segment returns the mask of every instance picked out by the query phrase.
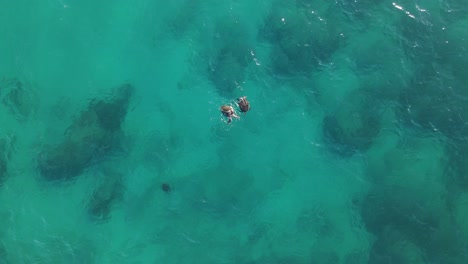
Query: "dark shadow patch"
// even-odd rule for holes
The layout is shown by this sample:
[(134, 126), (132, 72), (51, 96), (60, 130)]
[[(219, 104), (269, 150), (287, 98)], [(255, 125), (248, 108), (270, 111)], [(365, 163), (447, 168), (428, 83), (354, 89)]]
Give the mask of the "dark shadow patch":
[(12, 78), (8, 79), (5, 79), (0, 82), (0, 92), (2, 95), (2, 102), (5, 107), (11, 112), (16, 119), (20, 121), (24, 121), (36, 110), (37, 106), (38, 98), (34, 91), (32, 85), (24, 81), (17, 78)]
[(246, 29), (238, 23), (232, 19), (224, 21), (218, 21), (218, 25), (216, 27), (214, 41), (214, 56), (209, 58), (208, 70), (210, 79), (220, 94), (227, 97), (233, 97), (234, 91), (244, 83), (245, 77), (245, 72), (247, 67), (252, 61), (251, 51), (253, 48)]
[(16, 137), (11, 137), (13, 138), (4, 138), (0, 139), (0, 186), (2, 185), (4, 181), (8, 178), (8, 164), (10, 160), (12, 155), (14, 142), (16, 141)]
[(98, 221), (104, 221), (110, 218), (112, 209), (116, 202), (120, 201), (123, 197), (123, 195), (125, 188), (122, 182), (123, 176), (121, 173), (110, 170), (104, 170), (104, 176), (101, 183), (99, 185), (94, 191), (88, 203), (87, 208), (89, 214), (93, 220)]
[(42, 176), (48, 180), (55, 180), (70, 179), (76, 177), (93, 164), (100, 161), (114, 150), (118, 149), (122, 134), (120, 126), (128, 110), (129, 102), (134, 89), (130, 84), (125, 84), (113, 90), (110, 98), (106, 99), (96, 99), (92, 100), (87, 109), (81, 112), (70, 127), (67, 128), (64, 140), (57, 145), (45, 147), (40, 153), (38, 159), (38, 168)]
[(328, 148), (334, 152), (346, 157), (354, 154), (358, 152), (364, 152), (372, 145), (373, 141), (379, 133), (381, 128), (379, 109), (370, 100), (365, 93), (361, 91), (361, 94), (357, 93), (352, 93), (346, 98), (344, 103), (334, 112), (323, 117), (323, 132), (325, 140), (328, 144)]
[[(339, 35), (336, 28), (334, 28), (333, 23), (325, 23), (318, 14), (311, 12), (311, 9), (301, 5), (291, 6), (275, 5), (270, 14), (265, 20), (264, 27), (260, 30), (259, 35), (260, 40), (268, 41), (274, 46), (271, 52), (270, 59), (271, 66), (274, 73), (283, 76), (287, 76), (299, 74), (309, 73), (315, 69), (319, 64), (327, 62), (330, 57), (340, 45)], [(324, 12), (327, 14), (322, 14), (326, 19), (334, 19), (335, 12)]]

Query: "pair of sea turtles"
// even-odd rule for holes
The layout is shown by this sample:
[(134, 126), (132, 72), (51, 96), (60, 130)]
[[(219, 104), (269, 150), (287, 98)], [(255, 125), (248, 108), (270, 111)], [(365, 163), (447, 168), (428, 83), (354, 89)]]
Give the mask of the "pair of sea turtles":
[[(228, 118), (227, 124), (228, 122), (229, 124), (232, 120), (232, 118), (240, 118), (236, 113), (234, 109), (231, 105), (222, 105), (220, 109), (223, 115)], [(241, 97), (237, 98), (237, 105), (238, 105), (241, 112), (245, 113), (250, 110), (250, 102), (248, 101), (246, 96)]]

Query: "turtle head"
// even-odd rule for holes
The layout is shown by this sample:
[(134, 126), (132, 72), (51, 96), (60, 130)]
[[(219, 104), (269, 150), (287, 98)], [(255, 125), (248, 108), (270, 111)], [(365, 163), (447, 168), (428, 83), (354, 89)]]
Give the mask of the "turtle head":
[(246, 96), (243, 96), (236, 99), (238, 100), (236, 101), (241, 102), (246, 100)]

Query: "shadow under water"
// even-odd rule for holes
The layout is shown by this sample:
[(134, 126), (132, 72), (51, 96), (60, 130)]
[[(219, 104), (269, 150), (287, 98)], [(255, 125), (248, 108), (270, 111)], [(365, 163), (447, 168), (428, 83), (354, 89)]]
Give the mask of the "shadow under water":
[(111, 169), (107, 169), (103, 171), (104, 177), (101, 183), (95, 189), (89, 201), (87, 206), (88, 210), (88, 214), (92, 217), (93, 220), (102, 221), (109, 219), (112, 209), (116, 202), (122, 199), (125, 188), (123, 182), (123, 175), (119, 172), (115, 171)]
[(325, 139), (329, 145), (329, 149), (345, 157), (350, 156), (357, 152), (364, 152), (371, 146), (373, 141), (380, 131), (381, 127), (378, 108), (375, 104), (371, 102), (366, 93), (367, 92), (351, 92), (338, 109), (323, 118), (323, 132)]
[(5, 107), (12, 113), (17, 120), (22, 121), (26, 120), (36, 109), (37, 105), (38, 98), (33, 89), (32, 85), (22, 80), (15, 78), (11, 78), (9, 79), (5, 79), (0, 82), (0, 93), (2, 97), (2, 102)]
[(8, 175), (8, 164), (12, 154), (13, 146), (15, 139), (16, 138), (4, 138), (0, 139), (0, 185), (7, 179)]
[(125, 84), (113, 90), (112, 95), (109, 99), (96, 99), (92, 100), (88, 107), (75, 119), (73, 123), (65, 132), (65, 139), (60, 143), (54, 146), (46, 146), (40, 153), (38, 159), (38, 167), (41, 174), (46, 180), (53, 180), (70, 179), (79, 175), (87, 168), (97, 161), (99, 161), (114, 150), (118, 148), (122, 135), (120, 126), (124, 119), (128, 110), (130, 100), (134, 89), (132, 85)]

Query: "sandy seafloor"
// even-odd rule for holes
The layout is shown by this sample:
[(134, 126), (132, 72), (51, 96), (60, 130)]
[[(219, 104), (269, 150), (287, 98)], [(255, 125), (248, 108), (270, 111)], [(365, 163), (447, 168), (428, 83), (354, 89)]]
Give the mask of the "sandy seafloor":
[[(0, 13), (0, 263), (272, 263), (357, 264), (361, 263), (468, 264), (468, 9), (465, 0), (385, 1), (182, 0), (98, 1), (85, 0), (3, 1)], [(103, 119), (120, 121), (118, 129), (105, 130), (83, 113), (94, 113), (93, 102), (114, 99), (113, 90), (126, 83), (134, 87), (125, 107), (115, 104)], [(252, 109), (228, 125), (218, 109), (222, 104), (235, 104), (235, 98), (246, 95)], [(55, 155), (46, 154), (71, 138), (76, 141), (72, 147), (64, 147)], [(171, 190), (166, 193), (159, 186), (169, 183)], [(85, 115), (90, 123), (76, 121)], [(64, 170), (51, 172), (52, 165)], [(119, 136), (107, 142), (110, 134)]]

